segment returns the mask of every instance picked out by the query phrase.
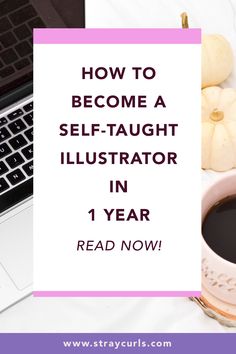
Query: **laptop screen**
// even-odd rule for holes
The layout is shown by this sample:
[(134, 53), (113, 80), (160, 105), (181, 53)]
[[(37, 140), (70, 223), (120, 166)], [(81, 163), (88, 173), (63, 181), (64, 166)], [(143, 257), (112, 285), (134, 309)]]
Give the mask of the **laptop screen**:
[(85, 27), (85, 17), (84, 0), (0, 0), (0, 96), (4, 95), (11, 91), (32, 80), (33, 60), (33, 40), (32, 36), (33, 28), (40, 28), (47, 27), (51, 28), (64, 27)]

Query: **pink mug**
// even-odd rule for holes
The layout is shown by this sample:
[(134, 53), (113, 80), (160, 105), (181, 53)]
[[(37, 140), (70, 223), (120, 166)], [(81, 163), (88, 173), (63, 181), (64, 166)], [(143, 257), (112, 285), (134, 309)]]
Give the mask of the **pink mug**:
[[(216, 254), (208, 245), (202, 236), (202, 284), (211, 294), (220, 300), (232, 305), (236, 305), (236, 264), (228, 261)], [(228, 174), (224, 174), (208, 187), (203, 194), (202, 203), (202, 221), (205, 217), (210, 208), (217, 202), (226, 197), (232, 195), (236, 195), (236, 171), (233, 171)], [(236, 231), (235, 236), (236, 238)]]

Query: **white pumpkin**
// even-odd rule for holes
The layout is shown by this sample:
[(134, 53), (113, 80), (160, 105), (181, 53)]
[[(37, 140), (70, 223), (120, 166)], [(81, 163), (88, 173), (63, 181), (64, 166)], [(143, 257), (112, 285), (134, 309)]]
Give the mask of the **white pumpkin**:
[(202, 169), (211, 169), (217, 171), (226, 171), (236, 167), (236, 90), (231, 88), (223, 89), (219, 87), (209, 87), (202, 90)]
[[(229, 43), (222, 35), (216, 34), (203, 34), (202, 37), (202, 83), (201, 87), (203, 88), (217, 85), (221, 83), (226, 80), (231, 73), (233, 69), (233, 61), (234, 61), (232, 48)], [(182, 22), (182, 28), (187, 29), (189, 28), (188, 17), (186, 12), (181, 14)]]
[(233, 53), (230, 45), (228, 41), (221, 35), (216, 34), (214, 35), (203, 35), (202, 38), (202, 88), (217, 85), (221, 83), (226, 80), (231, 73), (233, 69)]

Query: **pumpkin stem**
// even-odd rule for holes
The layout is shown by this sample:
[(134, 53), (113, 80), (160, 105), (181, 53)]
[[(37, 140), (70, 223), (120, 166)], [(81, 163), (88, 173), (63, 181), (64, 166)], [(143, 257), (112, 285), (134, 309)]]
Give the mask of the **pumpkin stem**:
[(216, 109), (214, 109), (210, 115), (210, 119), (216, 122), (220, 121), (224, 119), (224, 113), (223, 111), (219, 111)]
[(188, 16), (186, 12), (184, 12), (181, 14), (182, 22), (182, 28), (184, 29), (188, 29), (189, 27), (188, 20)]

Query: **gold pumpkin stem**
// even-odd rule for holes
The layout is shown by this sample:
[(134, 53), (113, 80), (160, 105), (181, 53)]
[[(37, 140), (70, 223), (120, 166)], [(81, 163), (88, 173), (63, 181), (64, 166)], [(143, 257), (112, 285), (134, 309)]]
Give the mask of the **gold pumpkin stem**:
[(216, 109), (214, 109), (210, 115), (210, 119), (216, 122), (220, 121), (224, 119), (224, 113), (223, 111), (219, 111)]
[(182, 22), (182, 28), (184, 29), (188, 29), (189, 27), (188, 20), (188, 16), (186, 12), (184, 12), (181, 14)]

